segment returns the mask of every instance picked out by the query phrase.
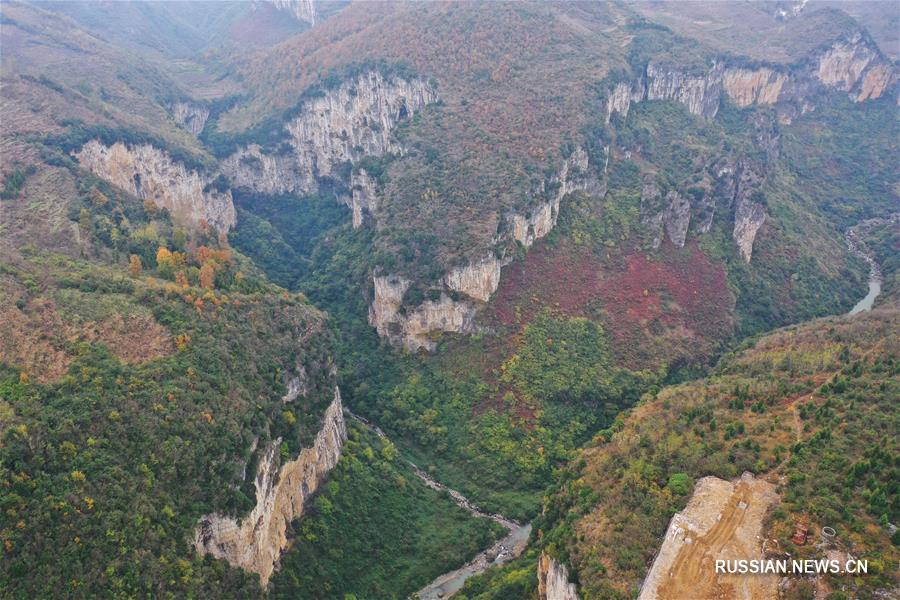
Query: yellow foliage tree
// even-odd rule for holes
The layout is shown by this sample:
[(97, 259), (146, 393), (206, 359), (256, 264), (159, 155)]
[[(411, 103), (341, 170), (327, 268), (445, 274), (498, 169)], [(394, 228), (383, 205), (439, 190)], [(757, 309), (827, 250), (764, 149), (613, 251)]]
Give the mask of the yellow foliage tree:
[(128, 269), (129, 273), (132, 277), (136, 277), (140, 275), (142, 271), (142, 264), (139, 256), (132, 254), (129, 259), (129, 264)]
[(214, 288), (215, 269), (211, 261), (209, 261), (204, 263), (200, 270), (199, 276), (201, 288), (202, 287), (210, 289)]
[(92, 187), (90, 191), (90, 197), (93, 204), (98, 207), (101, 207), (108, 203), (108, 197), (95, 187)]

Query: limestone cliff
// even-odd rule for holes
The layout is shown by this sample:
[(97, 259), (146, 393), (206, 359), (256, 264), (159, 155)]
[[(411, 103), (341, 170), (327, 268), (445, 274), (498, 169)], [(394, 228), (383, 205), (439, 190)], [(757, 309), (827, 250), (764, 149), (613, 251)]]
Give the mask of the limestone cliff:
[(354, 164), (365, 156), (380, 156), (391, 153), (401, 153), (402, 149), (392, 134), (397, 124), (411, 117), (428, 104), (437, 100), (437, 92), (428, 82), (419, 78), (406, 79), (398, 76), (385, 76), (373, 69), (303, 102), (296, 115), (285, 124), (286, 142), (277, 149), (265, 149), (252, 145), (240, 149), (221, 163), (222, 171), (235, 185), (266, 194), (281, 193), (309, 194), (316, 191), (322, 179), (339, 179), (338, 168), (348, 163)]
[(270, 0), (274, 5), (278, 9), (292, 14), (297, 20), (307, 23), (311, 26), (316, 25), (318, 13), (315, 0)]
[(690, 113), (709, 118), (714, 117), (718, 111), (723, 84), (722, 79), (723, 67), (719, 64), (714, 64), (709, 72), (696, 74), (652, 63), (647, 66), (646, 76), (647, 84), (646, 100), (673, 100), (686, 106)]
[(498, 287), (500, 279), (501, 269), (508, 261), (500, 260), (493, 254), (480, 261), (451, 269), (445, 277), (446, 286), (454, 291), (459, 292), (482, 302), (487, 302)]
[(204, 221), (222, 231), (227, 231), (235, 225), (236, 215), (230, 191), (218, 191), (211, 186), (212, 179), (187, 169), (183, 164), (172, 160), (167, 153), (147, 144), (128, 146), (119, 142), (107, 147), (95, 139), (86, 143), (79, 152), (74, 154), (81, 166), (103, 179), (142, 199), (151, 201), (170, 212), (174, 220), (194, 227)]
[(575, 584), (569, 582), (568, 568), (543, 551), (538, 561), (538, 600), (578, 600), (579, 598)]
[(674, 65), (651, 61), (643, 73), (639, 73), (632, 82), (618, 82), (607, 92), (606, 121), (616, 112), (626, 117), (631, 103), (647, 100), (669, 100), (681, 103), (693, 114), (707, 118), (715, 117), (723, 97), (741, 107), (756, 105), (778, 105), (781, 121), (790, 121), (794, 116), (812, 109), (817, 86), (849, 93), (856, 102), (879, 98), (896, 83), (895, 68), (880, 52), (875, 44), (860, 31), (826, 46), (807, 60), (792, 67), (764, 66), (753, 68), (715, 61), (704, 71), (686, 71)]
[(776, 103), (787, 80), (787, 74), (777, 72), (772, 69), (763, 67), (755, 70), (740, 68), (726, 69), (723, 74), (723, 89), (733, 103), (741, 107), (746, 107), (752, 105), (771, 105)]
[(571, 155), (563, 161), (558, 173), (549, 181), (544, 183), (543, 192), (550, 188), (556, 189), (549, 200), (540, 203), (527, 214), (511, 213), (507, 218), (511, 225), (513, 238), (527, 248), (537, 240), (547, 235), (555, 227), (559, 215), (560, 203), (563, 197), (577, 190), (597, 192), (600, 184), (595, 177), (590, 176), (588, 154), (580, 147), (575, 149)]
[[(431, 334), (435, 332), (471, 333), (475, 331), (474, 318), (481, 305), (488, 301), (499, 285), (502, 267), (510, 261), (504, 253), (491, 251), (489, 255), (452, 269), (436, 284), (439, 288), (437, 299), (427, 300), (414, 307), (404, 306), (403, 299), (412, 282), (397, 274), (376, 274), (373, 279), (374, 295), (369, 312), (369, 321), (382, 337), (413, 351), (422, 348), (433, 351), (435, 344)], [(541, 195), (550, 198), (538, 203), (533, 210), (525, 214), (514, 212), (507, 214), (508, 232), (495, 240), (501, 249), (505, 243), (516, 241), (528, 248), (537, 240), (547, 235), (557, 223), (561, 200), (568, 194), (580, 189), (600, 195), (604, 192), (602, 184), (589, 169), (589, 157), (582, 148), (577, 148), (562, 163), (556, 174), (544, 183), (540, 191)], [(462, 294), (465, 298), (456, 298), (453, 294)]]
[(195, 136), (199, 136), (203, 129), (209, 117), (209, 109), (201, 105), (182, 101), (172, 104), (171, 109), (172, 115), (177, 124)]
[(687, 197), (681, 195), (675, 190), (670, 190), (663, 198), (660, 190), (654, 185), (650, 184), (643, 187), (641, 199), (641, 214), (642, 222), (653, 234), (653, 248), (656, 249), (660, 246), (664, 232), (675, 246), (680, 247), (684, 246), (691, 218), (691, 205)]
[(371, 221), (376, 211), (378, 203), (378, 189), (376, 180), (371, 177), (363, 168), (351, 174), (351, 189), (350, 206), (352, 213), (352, 223), (354, 230), (364, 225), (366, 221)]
[(427, 300), (416, 307), (403, 310), (403, 298), (411, 283), (408, 279), (397, 276), (376, 276), (374, 278), (374, 297), (369, 310), (369, 321), (379, 334), (394, 343), (413, 351), (423, 348), (430, 351), (434, 349), (436, 344), (429, 335), (437, 331), (466, 333), (474, 331), (475, 304), (465, 300), (455, 300), (443, 291), (437, 300)]
[(280, 458), (279, 450), (281, 439), (276, 439), (267, 446), (259, 463), (255, 480), (256, 505), (248, 516), (240, 520), (218, 514), (207, 515), (201, 518), (195, 535), (194, 544), (197, 552), (226, 560), (232, 565), (258, 574), (264, 588), (278, 563), (281, 553), (288, 545), (287, 532), (290, 522), (302, 515), (305, 502), (316, 490), (339, 460), (347, 436), (339, 390), (335, 387), (334, 400), (325, 412), (322, 426), (312, 446), (301, 451), (297, 458), (278, 467)]

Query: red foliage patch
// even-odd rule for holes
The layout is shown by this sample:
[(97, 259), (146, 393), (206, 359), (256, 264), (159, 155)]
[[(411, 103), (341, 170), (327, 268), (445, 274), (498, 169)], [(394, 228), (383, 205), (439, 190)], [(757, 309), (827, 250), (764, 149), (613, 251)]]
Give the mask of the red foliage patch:
[(640, 251), (628, 251), (621, 260), (602, 260), (589, 250), (539, 244), (531, 250), (523, 261), (518, 261), (504, 269), (500, 286), (484, 318), (498, 326), (521, 328), (539, 311), (548, 307), (573, 316), (583, 316), (603, 322), (610, 335), (611, 348), (619, 363), (634, 368), (651, 367), (678, 359), (702, 359), (710, 354), (715, 343), (731, 333), (734, 301), (728, 288), (724, 266), (711, 261), (692, 243), (684, 248), (664, 247), (656, 257)]

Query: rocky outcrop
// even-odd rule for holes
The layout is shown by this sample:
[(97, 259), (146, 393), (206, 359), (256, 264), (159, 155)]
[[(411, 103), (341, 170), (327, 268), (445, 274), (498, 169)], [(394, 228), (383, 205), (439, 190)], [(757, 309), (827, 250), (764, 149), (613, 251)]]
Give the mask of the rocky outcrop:
[[(369, 321), (382, 336), (413, 351), (422, 348), (433, 350), (436, 344), (432, 337), (435, 332), (471, 333), (475, 331), (474, 318), (481, 305), (488, 301), (499, 285), (502, 267), (510, 261), (505, 254), (493, 252), (486, 257), (451, 269), (436, 285), (437, 299), (427, 300), (414, 307), (404, 306), (404, 297), (412, 282), (400, 275), (375, 275), (374, 280), (374, 296), (369, 312)], [(494, 240), (499, 247), (514, 240), (528, 248), (537, 240), (547, 235), (557, 223), (562, 198), (577, 190), (600, 194), (604, 192), (601, 181), (589, 170), (589, 157), (582, 148), (575, 148), (571, 155), (564, 159), (558, 173), (542, 184), (539, 195), (550, 198), (538, 203), (536, 208), (525, 215), (513, 212), (507, 215), (508, 232)], [(457, 298), (461, 294), (467, 298)]]
[(647, 67), (646, 75), (647, 87), (646, 100), (671, 100), (681, 103), (693, 114), (709, 118), (714, 117), (718, 111), (723, 86), (722, 77), (723, 70), (720, 64), (714, 64), (711, 70), (707, 73), (691, 73), (659, 65), (651, 62)]
[(733, 237), (742, 257), (748, 264), (751, 260), (754, 240), (759, 229), (765, 221), (766, 213), (763, 205), (744, 199), (739, 199), (736, 206)]
[(575, 584), (569, 582), (568, 568), (543, 551), (538, 562), (538, 600), (579, 600), (579, 598)]
[(290, 523), (302, 515), (305, 502), (316, 490), (339, 460), (347, 435), (339, 389), (335, 388), (333, 401), (325, 413), (322, 426), (312, 446), (301, 450), (296, 459), (279, 466), (281, 438), (274, 440), (266, 448), (258, 466), (255, 482), (256, 494), (256, 505), (247, 517), (240, 520), (218, 514), (207, 515), (201, 518), (195, 536), (194, 545), (198, 553), (224, 559), (233, 565), (258, 574), (264, 588), (275, 569), (282, 551), (288, 546), (287, 531)]
[(296, 161), (291, 153), (266, 154), (258, 144), (251, 144), (238, 150), (220, 164), (220, 168), (230, 180), (233, 187), (249, 189), (265, 195), (277, 195), (290, 193), (302, 189), (310, 184), (297, 169)]
[(507, 218), (510, 224), (513, 238), (528, 249), (536, 240), (547, 235), (556, 225), (562, 198), (578, 189), (594, 193), (600, 193), (600, 182), (589, 172), (589, 159), (587, 153), (580, 147), (575, 149), (569, 157), (564, 160), (557, 174), (542, 185), (541, 194), (546, 194), (549, 189), (555, 189), (549, 200), (540, 203), (527, 214), (511, 213)]
[(758, 231), (766, 219), (766, 212), (765, 207), (762, 203), (764, 199), (759, 189), (762, 183), (763, 175), (759, 169), (745, 162), (741, 162), (738, 166), (738, 173), (736, 181), (734, 200), (734, 219), (733, 238), (743, 259), (748, 263), (751, 259), (754, 241)]
[(311, 26), (315, 25), (317, 21), (318, 13), (316, 5), (316, 0), (270, 0), (277, 9), (291, 13), (297, 20), (307, 23)]
[(304, 102), (295, 117), (285, 124), (287, 141), (276, 150), (263, 149), (254, 145), (240, 149), (222, 162), (222, 172), (230, 178), (235, 187), (244, 187), (264, 194), (283, 193), (309, 194), (316, 191), (323, 179), (339, 180), (338, 168), (348, 163), (355, 164), (364, 156), (381, 156), (391, 153), (401, 153), (402, 149), (391, 133), (397, 124), (411, 117), (426, 105), (437, 100), (436, 90), (424, 79), (382, 75), (379, 71), (372, 70), (361, 74)]
[(771, 105), (776, 103), (787, 80), (787, 75), (766, 67), (754, 70), (743, 68), (726, 69), (723, 74), (723, 88), (731, 101), (742, 108), (752, 105)]
[(500, 279), (501, 269), (508, 261), (501, 260), (492, 255), (480, 261), (451, 269), (445, 277), (446, 286), (453, 291), (459, 292), (482, 302), (487, 302), (498, 287)]
[(283, 403), (291, 403), (299, 397), (306, 397), (309, 391), (309, 387), (308, 376), (304, 365), (298, 364), (295, 370), (295, 374), (285, 377), (285, 384), (287, 392), (282, 398)]
[(661, 192), (655, 185), (649, 184), (642, 189), (641, 204), (641, 214), (642, 222), (653, 234), (653, 248), (656, 249), (660, 246), (664, 233), (676, 247), (684, 247), (691, 218), (691, 205), (687, 197), (681, 195), (676, 190), (671, 190), (663, 197)]
[(669, 100), (681, 103), (693, 114), (712, 119), (717, 113), (723, 96), (740, 107), (755, 105), (778, 105), (781, 121), (789, 121), (796, 115), (811, 110), (817, 86), (847, 92), (857, 102), (879, 98), (895, 84), (896, 76), (893, 65), (882, 55), (875, 44), (860, 31), (847, 37), (839, 39), (800, 65), (790, 68), (764, 66), (752, 68), (715, 61), (705, 70), (686, 71), (676, 66), (651, 61), (632, 83), (618, 82), (609, 90), (607, 98), (607, 123), (615, 112), (626, 117), (631, 103), (647, 100)]
[(144, 200), (151, 200), (157, 205), (168, 210), (176, 221), (193, 226), (206, 222), (222, 231), (227, 231), (235, 225), (236, 215), (230, 191), (219, 191), (213, 187), (211, 178), (199, 174), (186, 168), (183, 164), (172, 160), (167, 153), (147, 144), (128, 146), (119, 142), (107, 147), (95, 139), (86, 143), (79, 152), (74, 154), (81, 166), (103, 179)]
[(352, 224), (354, 229), (361, 227), (367, 221), (372, 220), (376, 211), (378, 195), (377, 190), (377, 183), (363, 168), (351, 174), (351, 189), (350, 206), (352, 213)]
[(474, 331), (475, 304), (469, 301), (452, 299), (448, 294), (441, 292), (438, 300), (427, 300), (415, 307), (403, 309), (403, 298), (411, 282), (404, 278), (396, 276), (374, 276), (374, 298), (369, 311), (369, 321), (381, 336), (411, 351), (415, 351), (421, 348), (431, 351), (437, 346), (431, 336), (432, 332), (448, 332), (469, 333)]
[(862, 79), (862, 75), (869, 65), (879, 58), (878, 50), (863, 41), (862, 34), (858, 33), (846, 40), (839, 40), (821, 54), (818, 58), (815, 74), (816, 78), (827, 86), (844, 91), (851, 91)]
[(199, 136), (203, 130), (209, 117), (209, 109), (204, 106), (186, 102), (177, 102), (171, 105), (171, 110), (173, 117), (177, 124), (191, 133), (195, 136)]
[(715, 214), (720, 211), (733, 215), (733, 226), (732, 235), (742, 258), (750, 263), (756, 235), (766, 218), (765, 199), (761, 191), (765, 175), (764, 166), (725, 157), (708, 166), (702, 182), (698, 187), (699, 193), (691, 195), (675, 190), (669, 190), (664, 194), (655, 183), (647, 183), (642, 188), (640, 210), (642, 224), (652, 236), (652, 247), (658, 250), (664, 237), (668, 237), (672, 244), (678, 247), (684, 246), (691, 223), (695, 224), (693, 230), (697, 235), (707, 233), (711, 228)]

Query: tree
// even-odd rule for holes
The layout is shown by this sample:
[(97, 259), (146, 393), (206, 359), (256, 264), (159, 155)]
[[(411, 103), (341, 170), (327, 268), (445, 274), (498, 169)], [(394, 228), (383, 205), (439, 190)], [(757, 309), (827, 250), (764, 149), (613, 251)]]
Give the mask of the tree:
[(186, 275), (184, 270), (179, 270), (176, 274), (176, 278), (175, 280), (177, 284), (183, 287), (188, 287), (189, 285), (188, 279)]
[(92, 187), (90, 191), (90, 197), (93, 204), (98, 207), (101, 207), (108, 203), (108, 197), (95, 187)]
[(128, 269), (129, 273), (132, 277), (136, 277), (140, 275), (142, 271), (142, 264), (139, 256), (131, 253), (129, 260), (129, 265)]
[(200, 270), (199, 278), (201, 287), (212, 289), (214, 286), (215, 269), (212, 263), (209, 261), (204, 263)]
[(160, 275), (165, 278), (170, 279), (174, 276), (175, 261), (173, 253), (166, 248), (161, 246), (158, 250), (156, 255), (157, 269)]

